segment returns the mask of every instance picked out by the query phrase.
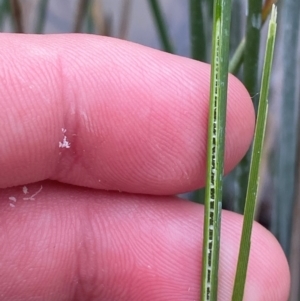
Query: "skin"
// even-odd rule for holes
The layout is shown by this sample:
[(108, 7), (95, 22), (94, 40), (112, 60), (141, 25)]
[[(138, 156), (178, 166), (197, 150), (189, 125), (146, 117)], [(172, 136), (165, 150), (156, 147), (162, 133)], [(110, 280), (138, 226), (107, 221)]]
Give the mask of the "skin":
[[(124, 41), (87, 35), (52, 35), (46, 36), (1, 34), (0, 93), (0, 142), (0, 234), (0, 300), (175, 300), (186, 301), (198, 299), (200, 289), (203, 207), (171, 196), (204, 186), (209, 84), (209, 66), (189, 59), (175, 56)], [(280, 246), (272, 235), (260, 225), (254, 224), (252, 246), (244, 300), (287, 301), (290, 281), (288, 265)], [(232, 170), (248, 149), (253, 135), (254, 115), (250, 97), (241, 83), (231, 75), (229, 83), (226, 137), (225, 172)], [(223, 210), (219, 285), (219, 300), (230, 300), (236, 264), (242, 220), (240, 215)], [(59, 148), (59, 142), (64, 142), (64, 135), (71, 148)], [(23, 186), (29, 190), (24, 195)]]

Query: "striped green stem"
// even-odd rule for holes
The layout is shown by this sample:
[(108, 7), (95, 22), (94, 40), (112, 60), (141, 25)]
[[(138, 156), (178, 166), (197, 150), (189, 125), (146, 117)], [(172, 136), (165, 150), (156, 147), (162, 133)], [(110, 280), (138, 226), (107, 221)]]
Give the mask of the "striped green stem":
[(224, 160), (224, 146), (225, 128), (226, 112), (227, 92), (228, 74), (229, 52), (229, 38), (231, 11), (231, 0), (214, 0), (214, 7), (213, 35), (212, 56), (211, 78), (210, 95), (210, 103), (207, 150), (207, 172), (205, 198), (204, 237), (202, 267), (202, 301), (212, 301), (217, 300), (218, 279), (220, 232), (222, 201), (222, 183)]
[(234, 301), (243, 301), (244, 290), (246, 279), (251, 242), (251, 236), (254, 217), (259, 181), (259, 170), (261, 159), (263, 145), (266, 125), (268, 106), (268, 99), (269, 87), (275, 42), (277, 10), (274, 5), (271, 15), (268, 34), (262, 78), (258, 111), (253, 147), (250, 168), (246, 199), (242, 232), (237, 268), (232, 299)]

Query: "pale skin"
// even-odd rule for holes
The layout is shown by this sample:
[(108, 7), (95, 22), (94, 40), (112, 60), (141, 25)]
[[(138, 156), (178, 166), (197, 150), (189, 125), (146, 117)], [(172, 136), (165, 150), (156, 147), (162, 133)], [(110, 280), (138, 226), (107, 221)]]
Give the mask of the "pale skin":
[[(62, 35), (42, 36), (1, 34), (0, 96), (0, 162), (0, 207), (0, 292), (1, 300), (112, 300), (197, 300), (200, 288), (203, 206), (176, 198), (172, 195), (202, 187), (205, 182), (205, 159), (209, 85), (209, 66), (189, 59), (175, 56), (127, 42), (86, 35)], [(280, 246), (272, 235), (256, 223), (253, 230), (251, 256), (244, 300), (287, 301), (290, 281), (288, 265)], [(241, 82), (230, 76), (226, 136), (225, 172), (232, 170), (248, 149), (253, 135), (254, 115), (250, 98)], [(230, 300), (237, 258), (242, 219), (240, 215), (225, 211), (222, 215), (222, 227), (219, 290), (219, 300)]]

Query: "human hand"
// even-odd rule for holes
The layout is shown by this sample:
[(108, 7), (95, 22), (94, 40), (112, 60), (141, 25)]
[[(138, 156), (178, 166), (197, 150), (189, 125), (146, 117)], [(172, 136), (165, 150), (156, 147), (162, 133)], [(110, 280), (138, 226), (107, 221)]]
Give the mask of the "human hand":
[[(204, 186), (210, 67), (205, 64), (114, 39), (83, 35), (55, 35), (45, 36), (1, 34), (0, 97), (1, 111), (0, 183), (1, 191), (0, 231), (1, 235), (0, 264), (0, 300), (132, 300), (198, 300), (200, 286), (203, 206), (169, 196)], [(286, 260), (278, 243), (262, 226), (254, 224), (251, 253), (245, 295), (245, 300), (287, 300), (289, 285), (289, 272)], [(250, 97), (237, 79), (230, 77), (227, 117), (225, 172), (230, 171), (245, 154), (253, 135), (254, 115)], [(223, 210), (220, 263), (219, 300), (230, 300), (234, 278), (242, 221), (242, 216)]]

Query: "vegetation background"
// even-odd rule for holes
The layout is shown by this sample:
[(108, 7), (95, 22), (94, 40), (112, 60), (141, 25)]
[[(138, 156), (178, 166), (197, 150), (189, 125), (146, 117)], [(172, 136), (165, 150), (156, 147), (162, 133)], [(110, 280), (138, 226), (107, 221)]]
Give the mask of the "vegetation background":
[[(292, 276), (292, 287), (290, 301), (300, 300), (300, 152), (300, 123), (298, 122), (300, 93), (300, 53), (299, 48), (300, 24), (300, 0), (232, 0), (232, 19), (230, 49), (232, 58), (236, 53), (241, 41), (246, 37), (245, 52), (241, 59), (242, 65), (236, 64), (232, 70), (244, 83), (255, 103), (258, 98), (266, 29), (262, 24), (268, 13), (268, 7), (277, 1), (278, 8), (278, 34), (270, 95), (270, 106), (264, 152), (262, 162), (259, 196), (256, 219), (273, 232), (283, 247), (290, 264)], [(151, 47), (164, 50), (175, 54), (209, 62), (210, 57), (212, 22), (212, 0), (68, 0), (0, 0), (0, 31), (5, 32), (34, 33), (62, 33), (81, 32), (111, 36), (132, 41)], [(247, 158), (226, 178), (224, 188), (224, 208), (243, 213), (244, 193), (246, 188)], [(195, 201), (202, 202), (203, 192), (199, 191), (183, 195)]]

